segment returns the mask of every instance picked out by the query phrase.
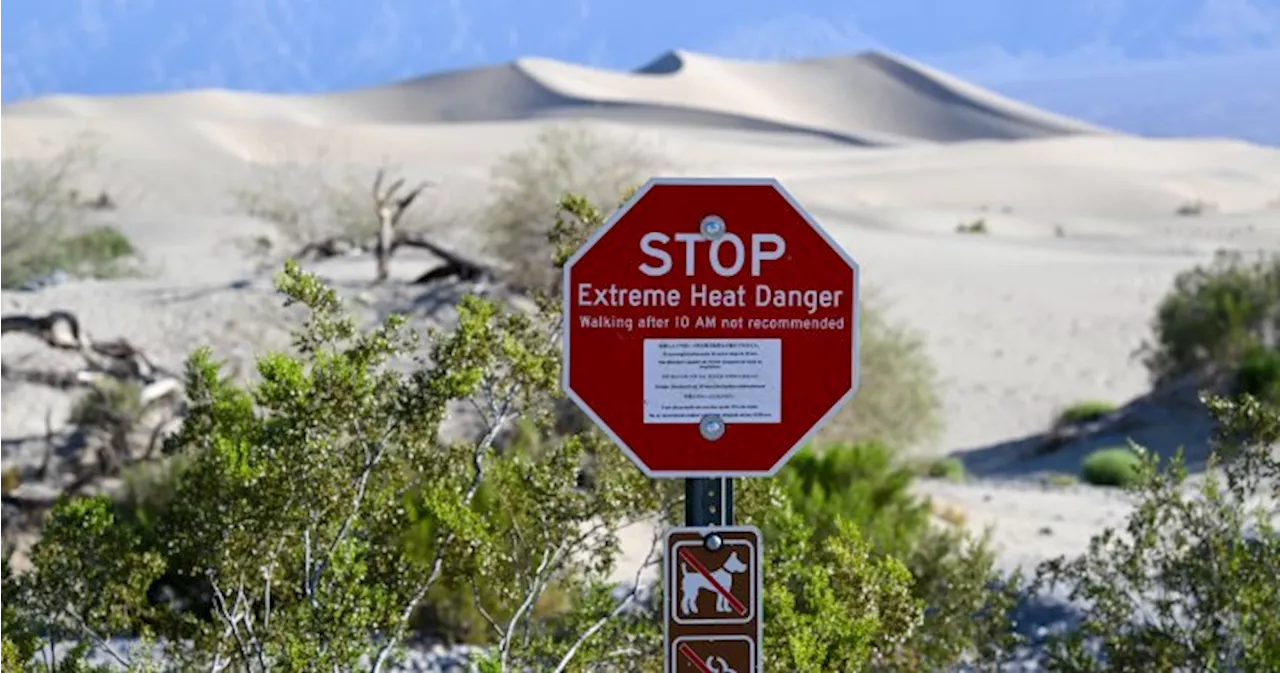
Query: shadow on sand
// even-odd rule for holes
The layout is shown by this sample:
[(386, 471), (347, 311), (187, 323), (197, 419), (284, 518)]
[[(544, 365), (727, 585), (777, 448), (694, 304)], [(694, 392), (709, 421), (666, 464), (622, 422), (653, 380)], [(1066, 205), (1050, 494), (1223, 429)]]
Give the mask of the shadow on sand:
[(1186, 466), (1190, 472), (1202, 472), (1208, 460), (1213, 421), (1197, 397), (1204, 384), (1200, 378), (1179, 381), (1138, 398), (1105, 417), (1089, 423), (1050, 429), (1045, 432), (1003, 442), (956, 451), (952, 455), (963, 462), (968, 473), (978, 478), (1033, 478), (1055, 474), (1078, 475), (1084, 458), (1097, 449), (1126, 445), (1132, 441), (1166, 460), (1182, 448)]

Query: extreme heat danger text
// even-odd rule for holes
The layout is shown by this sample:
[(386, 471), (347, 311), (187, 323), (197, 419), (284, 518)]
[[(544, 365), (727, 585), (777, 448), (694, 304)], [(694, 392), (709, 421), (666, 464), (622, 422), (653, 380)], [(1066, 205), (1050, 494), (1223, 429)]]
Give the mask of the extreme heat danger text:
[(734, 288), (713, 288), (703, 283), (692, 283), (686, 292), (673, 288), (628, 288), (615, 285), (599, 286), (589, 283), (578, 283), (575, 288), (575, 305), (579, 307), (622, 308), (756, 308), (801, 309), (811, 315), (822, 309), (842, 309), (848, 299), (846, 290), (814, 289), (782, 289), (759, 283), (751, 286), (741, 285)]

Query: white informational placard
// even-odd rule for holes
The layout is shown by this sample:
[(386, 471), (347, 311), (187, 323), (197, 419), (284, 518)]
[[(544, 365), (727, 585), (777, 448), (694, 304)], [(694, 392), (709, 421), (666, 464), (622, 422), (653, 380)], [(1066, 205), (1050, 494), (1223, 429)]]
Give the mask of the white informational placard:
[(699, 423), (705, 416), (719, 416), (726, 424), (781, 423), (781, 339), (645, 339), (644, 344), (644, 423)]

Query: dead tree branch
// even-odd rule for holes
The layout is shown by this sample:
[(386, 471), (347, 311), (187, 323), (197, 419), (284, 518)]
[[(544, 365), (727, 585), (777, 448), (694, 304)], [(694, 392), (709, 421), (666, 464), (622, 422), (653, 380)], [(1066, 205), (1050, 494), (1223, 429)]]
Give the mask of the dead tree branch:
[(422, 236), (400, 233), (395, 238), (392, 245), (392, 250), (402, 246), (413, 247), (426, 250), (443, 261), (444, 265), (430, 270), (414, 280), (413, 284), (428, 284), (438, 280), (454, 277), (463, 282), (483, 282), (493, 280), (496, 276), (494, 270), (486, 265), (466, 258), (439, 245)]
[(393, 243), (396, 228), (405, 212), (423, 190), (427, 187), (429, 183), (423, 182), (402, 197), (397, 198), (396, 194), (405, 182), (403, 178), (397, 179), (384, 189), (383, 184), (385, 173), (381, 168), (376, 174), (372, 190), (378, 227), (375, 249), (377, 268), (376, 283), (384, 282), (389, 277), (389, 260), (394, 248)]
[[(73, 375), (79, 384), (92, 384), (98, 375), (105, 375), (116, 379), (137, 381), (146, 384), (156, 383), (162, 379), (175, 379), (174, 375), (158, 367), (141, 351), (124, 339), (105, 341), (94, 340), (83, 330), (77, 317), (72, 312), (57, 310), (43, 316), (13, 315), (0, 317), (0, 333), (23, 333), (38, 339), (54, 349), (77, 352), (86, 360), (87, 370)], [(31, 376), (24, 377), (37, 382), (44, 380), (57, 387), (73, 387), (68, 379), (54, 376)]]
[[(153, 458), (164, 433), (182, 415), (183, 385), (180, 379), (155, 365), (143, 352), (124, 339), (101, 341), (90, 338), (73, 312), (58, 310), (42, 316), (12, 315), (0, 318), (0, 333), (26, 334), (57, 350), (77, 353), (85, 362), (84, 368), (72, 372), (18, 371), (4, 364), (0, 370), (6, 380), (17, 380), (45, 385), (60, 389), (90, 388), (89, 396), (79, 400), (72, 412), (73, 438), (90, 438), (88, 444), (69, 459), (73, 481), (59, 489), (63, 493), (77, 493), (101, 479), (116, 475), (125, 467), (138, 461)], [(51, 418), (47, 416), (45, 438), (48, 445), (44, 460), (33, 472), (39, 480), (63, 472), (51, 464), (59, 453)], [(27, 511), (46, 510), (48, 504), (41, 499), (6, 497), (6, 503)], [(156, 410), (162, 412), (154, 427), (146, 427)], [(107, 382), (120, 382), (127, 386), (102, 386)], [(135, 436), (145, 430), (145, 440)], [(96, 460), (84, 461), (85, 456), (94, 456)]]

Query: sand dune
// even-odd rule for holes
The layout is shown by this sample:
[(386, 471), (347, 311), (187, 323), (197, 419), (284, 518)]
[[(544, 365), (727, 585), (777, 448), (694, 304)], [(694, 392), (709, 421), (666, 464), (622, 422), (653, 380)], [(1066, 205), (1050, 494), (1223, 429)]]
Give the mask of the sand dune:
[[(104, 159), (86, 190), (106, 187), (120, 204), (117, 211), (94, 215), (126, 232), (149, 258), (152, 274), (144, 279), (103, 283), (75, 282), (38, 292), (3, 292), (4, 312), (79, 311), (96, 336), (126, 337), (173, 369), (194, 345), (206, 343), (245, 371), (253, 355), (284, 340), (284, 318), (263, 277), (238, 285), (253, 269), (236, 241), (272, 231), (266, 222), (231, 212), (229, 191), (257, 180), (256, 164), (314, 157), (315, 148), (329, 148), (331, 168), (365, 171), (388, 157), (408, 176), (439, 183), (415, 206), (443, 240), (472, 253), (484, 245), (465, 218), (436, 216), (458, 204), (475, 206), (491, 184), (489, 169), (497, 158), (524, 145), (551, 120), (588, 119), (599, 136), (639, 142), (660, 152), (676, 173), (776, 176), (850, 250), (895, 317), (919, 329), (939, 369), (947, 428), (932, 453), (991, 446), (1043, 430), (1062, 406), (1089, 397), (1125, 402), (1147, 390), (1147, 375), (1131, 353), (1148, 334), (1151, 312), (1176, 273), (1202, 261), (1217, 247), (1280, 249), (1280, 150), (1229, 140), (1153, 140), (1120, 135), (1009, 101), (905, 59), (880, 53), (781, 63), (737, 62), (676, 51), (630, 74), (534, 59), (340, 93), (292, 97), (216, 90), (105, 99), (62, 95), (3, 107), (4, 159), (35, 157), (72, 142), (84, 129), (98, 134)], [(1086, 488), (1056, 500), (1033, 489), (1001, 491), (998, 510), (984, 503), (995, 485), (945, 487), (947, 499), (1007, 519), (1010, 560), (1081, 548), (1098, 520), (1113, 521), (1121, 505)], [(66, 404), (47, 391), (5, 383), (2, 421), (5, 440), (42, 432), (46, 409), (65, 419)], [(315, 266), (350, 295), (365, 291), (369, 260), (356, 259)], [(433, 262), (406, 255), (393, 263), (394, 278), (412, 278)], [(38, 357), (41, 348), (6, 338), (5, 358)], [(986, 218), (989, 234), (957, 236), (956, 223)], [(1194, 200), (1214, 205), (1195, 218), (1175, 214), (1178, 207)], [(646, 534), (637, 534), (625, 547), (631, 562), (643, 557)], [(1069, 508), (1090, 525), (1058, 526), (1061, 508)], [(1046, 525), (1060, 531), (1049, 544), (1036, 532)], [(4, 461), (21, 460), (6, 444)]]
[(185, 116), (222, 120), (277, 119), (309, 124), (356, 123), (427, 124), (574, 117), (651, 124), (706, 126), (763, 131), (799, 131), (859, 145), (884, 145), (993, 139), (1017, 139), (1106, 132), (1090, 125), (1025, 106), (898, 56), (876, 51), (853, 56), (770, 63), (741, 62), (674, 50), (632, 72), (610, 71), (539, 58), (520, 59), (508, 64), (435, 75), (368, 89), (315, 96), (270, 96), (240, 92), (208, 91), (102, 99), (58, 97), (9, 105), (6, 115), (61, 114), (88, 117), (108, 115)]

